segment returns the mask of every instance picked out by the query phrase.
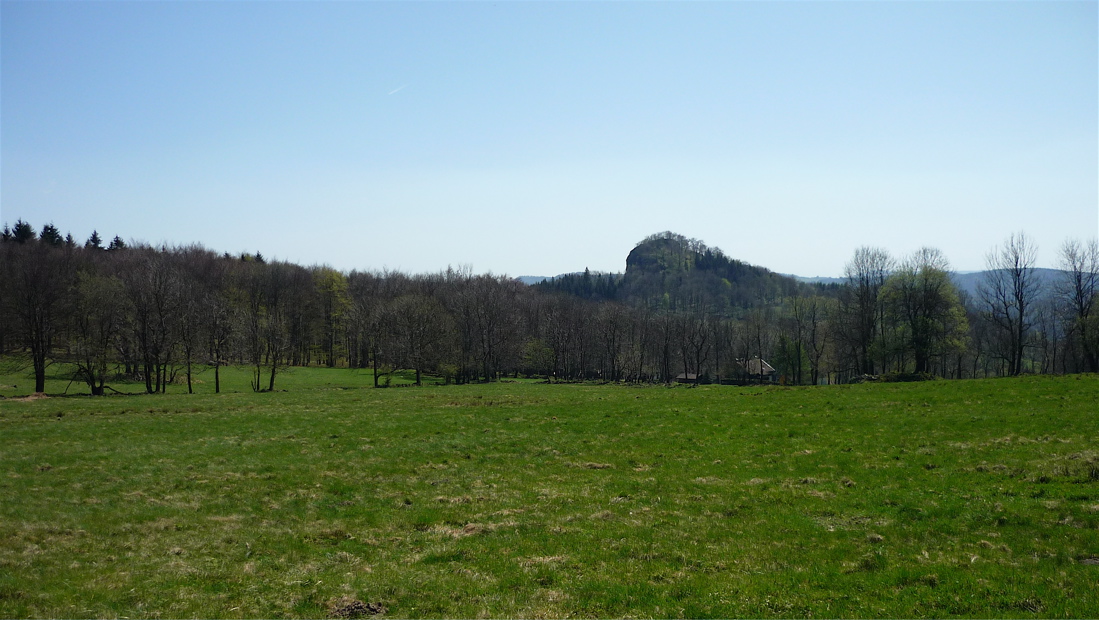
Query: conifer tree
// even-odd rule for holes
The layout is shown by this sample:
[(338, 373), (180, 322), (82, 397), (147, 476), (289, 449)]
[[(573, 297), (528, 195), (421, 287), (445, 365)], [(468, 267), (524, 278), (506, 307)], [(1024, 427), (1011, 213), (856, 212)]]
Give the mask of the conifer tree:
[(24, 243), (35, 240), (37, 236), (34, 230), (29, 223), (19, 219), (16, 223), (12, 232), (13, 239), (18, 243)]
[(102, 240), (97, 231), (93, 229), (93, 232), (86, 242), (84, 247), (90, 249), (104, 249), (102, 244)]
[(64, 240), (59, 231), (52, 223), (44, 225), (40, 234), (39, 237), (41, 241), (55, 247), (61, 246), (64, 242)]

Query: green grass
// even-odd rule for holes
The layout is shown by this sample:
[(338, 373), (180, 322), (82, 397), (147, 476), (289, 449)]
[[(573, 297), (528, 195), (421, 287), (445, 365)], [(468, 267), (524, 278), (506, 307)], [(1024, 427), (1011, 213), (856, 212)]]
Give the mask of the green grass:
[[(352, 600), (383, 605), (386, 617), (826, 617), (919, 616), (1037, 617), (1099, 616), (1099, 376), (1080, 376), (805, 388), (649, 387), (508, 383), (411, 389), (339, 389), (351, 371), (308, 369), (286, 376), (285, 392), (252, 394), (244, 380), (236, 393), (0, 400), (0, 617), (319, 617), (353, 613)], [(369, 373), (359, 373), (356, 388), (370, 384)]]
[[(277, 370), (275, 391), (294, 391), (329, 388), (348, 389), (373, 387), (373, 372), (369, 369), (359, 369), (308, 367), (293, 367)], [(16, 362), (0, 360), (0, 397), (8, 398), (32, 395), (35, 383), (33, 375)], [(90, 395), (90, 388), (80, 379), (74, 379), (74, 366), (61, 364), (47, 368), (45, 394), (63, 396)], [(223, 366), (221, 372), (221, 393), (251, 392), (252, 367)], [(215, 380), (213, 367), (194, 366), (191, 386), (195, 394), (215, 394)], [(133, 394), (145, 392), (145, 382), (124, 378), (116, 378), (106, 384), (118, 392)], [(415, 382), (414, 371), (397, 371), (390, 376), (391, 386), (413, 386)], [(179, 369), (173, 382), (167, 389), (167, 394), (183, 394), (187, 392), (186, 378), (183, 370)], [(442, 380), (436, 377), (424, 376), (423, 382), (430, 385), (441, 384)], [(266, 388), (269, 375), (265, 367), (261, 385)]]

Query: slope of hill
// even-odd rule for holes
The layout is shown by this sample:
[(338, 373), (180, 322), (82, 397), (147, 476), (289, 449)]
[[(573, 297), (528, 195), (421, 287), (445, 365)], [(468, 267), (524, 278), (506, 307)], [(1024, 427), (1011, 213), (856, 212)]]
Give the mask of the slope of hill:
[[(978, 288), (981, 282), (987, 278), (987, 271), (978, 271), (976, 272), (956, 273), (952, 274), (952, 280), (958, 289), (967, 293), (975, 299), (979, 298), (979, 292)], [(1043, 292), (1047, 293), (1052, 291), (1065, 272), (1056, 269), (1042, 268), (1036, 268), (1035, 274)]]
[[(987, 278), (987, 271), (970, 271), (968, 272), (955, 272), (951, 274), (951, 278), (958, 290), (967, 293), (974, 299), (978, 298), (979, 294), (978, 286)], [(1064, 276), (1065, 272), (1060, 270), (1047, 268), (1035, 268), (1035, 274), (1044, 292), (1050, 292)], [(831, 285), (840, 285), (846, 282), (847, 278), (839, 277), (806, 277), (794, 275), (788, 275), (800, 282)]]
[(611, 299), (627, 303), (672, 309), (705, 305), (712, 311), (723, 312), (773, 303), (796, 292), (803, 287), (795, 278), (775, 273), (767, 269), (729, 258), (719, 248), (711, 248), (698, 241), (668, 231), (650, 236), (639, 243), (627, 256), (625, 274), (593, 273), (587, 270), (581, 274), (566, 274), (536, 285), (590, 299)]
[(726, 256), (722, 250), (708, 247), (700, 241), (669, 232), (664, 232), (645, 239), (632, 250), (627, 258), (625, 276), (621, 287), (623, 298), (651, 303), (656, 299), (672, 305), (705, 303), (718, 308), (742, 308), (769, 304), (799, 291), (799, 284), (795, 279)]

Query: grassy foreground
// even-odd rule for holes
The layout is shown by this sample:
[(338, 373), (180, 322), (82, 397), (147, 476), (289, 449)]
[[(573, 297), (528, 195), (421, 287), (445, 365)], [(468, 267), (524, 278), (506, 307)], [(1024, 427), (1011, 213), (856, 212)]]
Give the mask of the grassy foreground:
[(383, 390), (326, 386), (323, 371), (313, 371), (284, 392), (0, 400), (0, 617), (354, 617), (626, 617), (1099, 616), (1099, 376), (1081, 376), (807, 388), (645, 387), (507, 383)]

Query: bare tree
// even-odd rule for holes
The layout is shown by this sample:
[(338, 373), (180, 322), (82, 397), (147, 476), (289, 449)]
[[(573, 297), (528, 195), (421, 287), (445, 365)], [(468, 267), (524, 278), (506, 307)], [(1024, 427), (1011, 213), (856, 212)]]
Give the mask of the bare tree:
[(291, 346), (291, 337), (288, 313), (290, 280), (289, 265), (277, 262), (269, 264), (256, 261), (247, 261), (240, 267), (242, 305), (240, 335), (244, 342), (244, 357), (252, 368), (251, 387), (256, 392), (264, 390), (262, 377), (265, 366), (269, 371), (266, 390), (273, 391), (278, 368), (287, 366), (286, 356)]
[(855, 356), (854, 365), (862, 374), (875, 374), (875, 357), (881, 358), (877, 368), (884, 370), (886, 365), (885, 324), (885, 309), (880, 297), (880, 292), (895, 263), (885, 250), (865, 246), (857, 249), (852, 259), (845, 267), (847, 285), (840, 297), (840, 310), (844, 315), (842, 336)]
[(239, 309), (232, 302), (235, 291), (233, 285), (233, 272), (231, 268), (235, 263), (231, 259), (211, 257), (203, 276), (206, 286), (199, 301), (200, 314), (204, 323), (204, 333), (207, 339), (207, 347), (208, 363), (213, 366), (214, 374), (215, 393), (220, 393), (221, 381), (220, 369), (225, 363), (231, 349), (231, 344), (235, 335), (234, 328), (239, 322), (236, 318)]
[(1061, 249), (1061, 259), (1062, 279), (1058, 282), (1056, 291), (1067, 311), (1066, 323), (1070, 343), (1078, 343), (1082, 363), (1077, 365), (1088, 372), (1099, 372), (1099, 320), (1093, 311), (1099, 292), (1099, 240), (1094, 238), (1085, 243), (1075, 240), (1066, 240)]
[(629, 335), (629, 315), (625, 308), (614, 302), (602, 302), (595, 316), (598, 332), (597, 337), (602, 361), (601, 370), (603, 380), (615, 382), (620, 379), (624, 342)]
[(1020, 232), (1011, 235), (1001, 246), (992, 249), (986, 256), (987, 270), (983, 281), (979, 284), (978, 291), (984, 306), (985, 314), (998, 336), (999, 352), (1007, 364), (1008, 375), (1018, 375), (1024, 371), (1024, 352), (1028, 344), (1028, 337), (1034, 325), (1033, 307), (1040, 293), (1040, 284), (1035, 271), (1037, 247), (1024, 233)]
[(815, 310), (815, 302), (811, 302), (811, 298), (807, 298), (795, 295), (789, 299), (788, 307), (793, 329), (791, 341), (793, 349), (790, 356), (793, 362), (792, 369), (795, 379), (794, 383), (800, 386), (803, 382), (803, 359), (807, 359), (806, 350), (806, 342), (808, 334), (810, 317), (809, 313), (811, 306)]
[(724, 376), (728, 374), (726, 368), (733, 359), (732, 352), (734, 347), (733, 342), (733, 331), (731, 321), (719, 316), (714, 316), (709, 319), (709, 324), (711, 332), (710, 339), (712, 343), (713, 360), (712, 365), (714, 372), (713, 380), (716, 384), (721, 384)]
[(495, 379), (501, 367), (501, 357), (511, 340), (517, 336), (515, 316), (517, 311), (515, 301), (516, 292), (512, 281), (506, 281), (491, 275), (483, 275), (473, 278), (469, 283), (467, 293), (471, 298), (474, 344), (473, 353), (480, 363), (481, 373), (486, 382)]
[(349, 323), (353, 328), (357, 344), (354, 348), (358, 368), (372, 367), (375, 387), (379, 387), (381, 378), (386, 370), (386, 365), (383, 361), (389, 344), (390, 321), (389, 304), (402, 290), (407, 279), (401, 274), (366, 272), (355, 271), (348, 276), (349, 293), (351, 300)]
[(178, 341), (182, 281), (177, 267), (165, 251), (146, 246), (122, 250), (122, 263), (118, 272), (123, 282), (129, 306), (129, 328), (139, 356), (147, 393), (164, 393), (173, 373), (172, 365), (175, 360), (176, 348)]
[(324, 338), (322, 347), (325, 364), (329, 367), (336, 367), (337, 333), (341, 331), (350, 307), (350, 302), (347, 279), (344, 274), (327, 266), (313, 268), (313, 278), (315, 290), (319, 300), (323, 323), (323, 332)]
[(823, 365), (822, 361), (832, 342), (832, 337), (829, 319), (835, 308), (835, 300), (819, 296), (805, 298), (801, 303), (800, 314), (804, 323), (802, 332), (805, 344), (810, 373), (810, 382), (815, 386), (819, 381)]
[(695, 381), (700, 382), (703, 376), (705, 365), (708, 360), (712, 346), (712, 331), (709, 318), (703, 306), (699, 304), (676, 314), (676, 332), (678, 336), (680, 357), (684, 373), (684, 379), (689, 380), (692, 373), (695, 377)]
[(450, 344), (453, 334), (453, 322), (446, 310), (436, 298), (420, 294), (408, 294), (397, 298), (392, 302), (391, 311), (394, 332), (405, 367), (410, 366), (415, 370), (415, 385), (422, 385), (422, 371), (436, 367), (448, 358), (452, 350)]
[(761, 384), (764, 379), (764, 368), (763, 363), (770, 354), (773, 346), (774, 336), (774, 312), (769, 308), (755, 308), (749, 312), (744, 324), (742, 349), (744, 353), (743, 360), (745, 370), (751, 381), (753, 368), (752, 361), (753, 357), (761, 361), (753, 367), (758, 372), (753, 376)]
[(21, 243), (17, 241), (4, 243), (5, 314), (14, 324), (15, 335), (30, 356), (35, 378), (35, 392), (43, 392), (45, 388), (45, 370), (51, 362), (57, 340), (65, 326), (71, 299), (71, 286), (74, 275), (72, 249), (63, 246), (55, 246), (32, 237)]
[(116, 349), (115, 340), (119, 337), (125, 316), (124, 289), (121, 281), (114, 276), (97, 274), (88, 270), (78, 274), (75, 292), (72, 338), (70, 344), (72, 360), (77, 369), (77, 373), (87, 384), (93, 396), (103, 395), (113, 354)]
[(303, 318), (305, 311), (304, 297), (311, 282), (308, 272), (297, 265), (284, 262), (273, 262), (267, 265), (264, 283), (264, 334), (266, 360), (269, 371), (267, 391), (274, 391), (276, 375), (279, 368), (285, 368), (291, 363), (287, 356), (298, 350), (298, 346), (303, 340)]
[(177, 264), (180, 275), (180, 297), (178, 307), (178, 340), (182, 355), (188, 392), (193, 394), (193, 377), (196, 364), (201, 362), (201, 354), (207, 343), (207, 331), (211, 326), (205, 305), (210, 289), (218, 284), (216, 274), (217, 264), (222, 261), (217, 256), (197, 245), (177, 249), (171, 252), (172, 259)]
[(671, 383), (675, 380), (674, 365), (674, 350), (673, 345), (677, 338), (678, 330), (678, 323), (670, 312), (665, 311), (657, 315), (655, 322), (655, 336), (653, 343), (655, 350), (655, 358), (659, 360), (658, 370), (655, 374), (665, 383)]
[(227, 292), (218, 288), (208, 292), (203, 302), (203, 308), (207, 323), (207, 332), (209, 339), (208, 347), (210, 362), (214, 366), (215, 393), (220, 393), (221, 381), (220, 368), (226, 364), (226, 358), (235, 334), (234, 328), (239, 322), (235, 317), (236, 310), (230, 302)]

